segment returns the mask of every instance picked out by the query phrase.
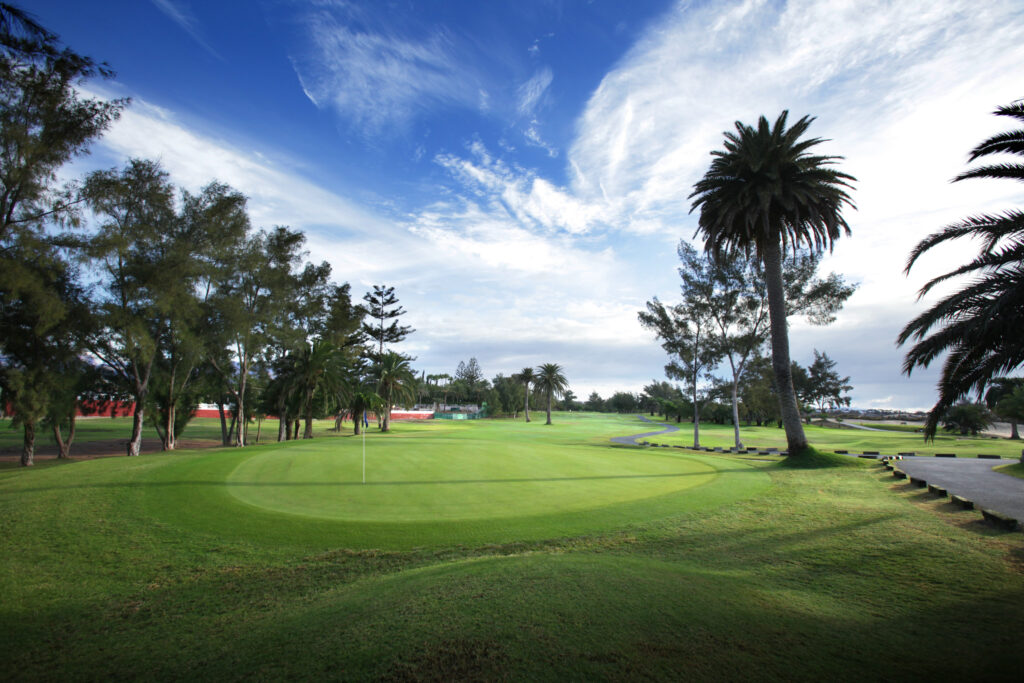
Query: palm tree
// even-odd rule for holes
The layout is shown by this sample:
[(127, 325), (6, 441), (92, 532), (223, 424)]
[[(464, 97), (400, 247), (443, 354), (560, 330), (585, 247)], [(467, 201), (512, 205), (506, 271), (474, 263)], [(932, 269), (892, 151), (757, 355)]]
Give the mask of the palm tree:
[(313, 439), (313, 427), (312, 429), (314, 397), (318, 392), (325, 400), (339, 390), (344, 378), (344, 354), (328, 341), (318, 340), (310, 344), (305, 344), (294, 356), (293, 376), (301, 403), (301, 416), (305, 422), (303, 439)]
[(705, 175), (694, 187), (691, 211), (700, 208), (698, 233), (705, 239), (705, 250), (717, 259), (728, 258), (738, 252), (748, 256), (753, 252), (764, 265), (768, 297), (773, 363), (789, 454), (798, 455), (807, 447), (791, 376), (782, 262), (785, 251), (805, 247), (817, 250), (830, 249), (843, 232), (850, 235), (850, 228), (841, 213), (844, 205), (854, 207), (847, 192), (855, 178), (830, 167), (841, 157), (813, 155), (807, 151), (824, 140), (818, 138), (800, 139), (814, 119), (806, 116), (787, 129), (788, 111), (783, 111), (772, 126), (762, 115), (756, 128), (736, 121), (736, 132), (725, 132), (724, 150), (711, 152), (714, 159)]
[(1010, 422), (1011, 428), (1010, 440), (1020, 440), (1018, 423), (1024, 420), (1024, 378), (1012, 378), (1002, 377), (991, 381), (984, 397), (987, 407), (995, 412), (997, 416)]
[(384, 402), (381, 427), (384, 432), (390, 431), (390, 412), (393, 405), (398, 402), (412, 400), (416, 378), (409, 364), (409, 359), (393, 351), (389, 351), (383, 354), (376, 368), (377, 376), (377, 392)]
[(261, 396), (262, 409), (269, 414), (276, 414), (279, 421), (277, 441), (281, 442), (287, 439), (289, 434), (287, 426), (290, 422), (291, 406), (294, 402), (298, 386), (295, 376), (295, 360), (293, 355), (289, 354), (274, 361), (272, 365), (273, 376), (266, 386)]
[(529, 406), (530, 384), (533, 383), (536, 378), (534, 373), (534, 369), (530, 367), (526, 367), (514, 377), (519, 381), (524, 383), (525, 390), (524, 393), (524, 408), (525, 422), (530, 422), (529, 411)]
[[(971, 392), (981, 394), (994, 378), (1008, 373), (1024, 363), (1024, 210), (1009, 210), (1002, 214), (984, 214), (970, 217), (946, 227), (922, 240), (911, 252), (906, 268), (907, 273), (924, 253), (939, 244), (962, 237), (981, 238), (981, 251), (974, 260), (926, 283), (919, 293), (919, 299), (937, 285), (951, 279), (969, 275), (973, 277), (964, 287), (942, 299), (907, 325), (897, 338), (900, 346), (912, 339), (916, 341), (904, 359), (903, 370), (908, 376), (915, 367), (926, 367), (941, 354), (948, 352), (939, 381), (939, 399), (929, 414), (925, 429), (926, 437), (933, 437), (939, 422), (946, 410)], [(993, 154), (1006, 153), (1024, 156), (1024, 130), (1015, 130), (990, 137), (972, 150), (969, 162)], [(1024, 181), (1024, 163), (1000, 163), (976, 168), (955, 177), (954, 182), (976, 178), (1000, 178)], [(1024, 122), (1024, 101), (997, 108), (995, 114)]]
[(353, 418), (354, 430), (354, 435), (361, 435), (363, 428), (363, 416), (365, 412), (372, 411), (377, 412), (383, 410), (386, 402), (368, 385), (354, 387), (346, 396), (346, 404)]
[(551, 418), (552, 404), (552, 400), (553, 396), (561, 396), (568, 388), (568, 381), (562, 373), (562, 367), (554, 363), (547, 363), (538, 367), (536, 371), (535, 381), (537, 386), (545, 393), (547, 402), (547, 416), (546, 425), (552, 424)]

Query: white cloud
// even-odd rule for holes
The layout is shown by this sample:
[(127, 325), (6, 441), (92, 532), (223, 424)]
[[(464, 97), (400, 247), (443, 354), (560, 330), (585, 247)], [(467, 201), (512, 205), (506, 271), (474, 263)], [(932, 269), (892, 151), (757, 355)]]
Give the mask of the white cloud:
[(550, 68), (546, 66), (539, 70), (527, 81), (518, 88), (518, 111), (521, 116), (529, 117), (533, 115), (553, 80), (553, 73)]
[(156, 7), (185, 31), (201, 46), (209, 53), (218, 59), (223, 60), (223, 58), (203, 37), (200, 25), (188, 7), (173, 0), (151, 0)]
[(262, 155), (244, 150), (228, 141), (198, 131), (195, 122), (184, 122), (165, 109), (136, 98), (102, 139), (100, 145), (113, 153), (116, 158), (139, 157), (159, 160), (168, 171), (176, 184), (194, 191), (215, 179), (237, 188), (248, 196), (251, 216), (256, 225), (286, 224), (359, 233), (371, 233), (389, 229), (389, 221), (351, 201), (327, 191), (302, 177), (281, 160), (271, 161)]
[(385, 26), (377, 30), (368, 25), (368, 16), (348, 4), (321, 5), (306, 14), (303, 25), (309, 49), (292, 57), (293, 66), (307, 96), (319, 108), (329, 107), (357, 128), (372, 134), (390, 126), (405, 127), (423, 109), (435, 106), (453, 106), (489, 108), (489, 95), (480, 85), (469, 60), (460, 58), (453, 37), (438, 28), (423, 39), (411, 39), (394, 33)]

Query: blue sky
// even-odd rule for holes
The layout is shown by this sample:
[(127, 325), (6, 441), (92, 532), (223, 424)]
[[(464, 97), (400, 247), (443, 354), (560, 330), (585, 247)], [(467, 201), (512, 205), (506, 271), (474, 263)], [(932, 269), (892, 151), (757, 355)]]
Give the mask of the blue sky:
[(1024, 195), (1010, 182), (951, 183), (977, 141), (1006, 126), (989, 112), (1024, 95), (1024, 6), (1014, 0), (715, 2), (538, 0), (473, 2), (107, 0), (101, 3), (36, 0), (25, 6), (74, 49), (110, 63), (118, 77), (88, 86), (98, 96), (131, 96), (133, 104), (87, 158), (74, 162), (67, 175), (121, 164), (130, 156), (159, 158), (179, 185), (193, 190), (216, 178), (246, 192), (256, 226), (283, 224), (306, 231), (311, 259), (332, 262), (335, 278), (362, 294), (374, 283), (394, 285), (416, 331), (403, 346), (427, 372), (452, 372), (459, 361), (476, 356), (488, 377), (551, 361), (563, 364), (575, 394), (636, 390), (663, 375), (664, 353), (635, 316), (652, 295), (671, 302), (678, 297), (675, 245), (695, 232), (686, 197), (733, 122), (781, 112), (818, 117), (810, 132), (829, 139), (821, 151), (846, 157), (842, 168), (857, 177), (851, 239), (843, 238), (823, 265), (860, 286), (837, 322), (825, 329), (792, 322), (793, 359), (807, 365), (815, 348), (827, 352), (852, 379), (855, 406), (924, 409), (934, 401), (935, 371), (901, 377), (897, 332), (922, 306), (914, 294), (928, 277), (963, 261), (970, 244), (935, 251), (907, 277), (901, 272), (908, 250), (925, 235), (964, 215), (1022, 205)]

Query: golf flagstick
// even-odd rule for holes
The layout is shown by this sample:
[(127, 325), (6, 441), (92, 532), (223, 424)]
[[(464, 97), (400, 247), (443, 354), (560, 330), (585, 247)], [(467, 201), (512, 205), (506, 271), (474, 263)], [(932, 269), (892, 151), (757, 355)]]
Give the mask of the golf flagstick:
[(365, 456), (365, 433), (366, 429), (364, 425), (362, 432), (362, 483), (365, 484), (366, 463)]

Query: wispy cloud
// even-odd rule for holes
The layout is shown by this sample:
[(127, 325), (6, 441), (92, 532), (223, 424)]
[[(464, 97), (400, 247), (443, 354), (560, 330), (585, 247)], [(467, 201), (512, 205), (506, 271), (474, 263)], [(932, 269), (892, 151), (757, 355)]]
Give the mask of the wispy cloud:
[(920, 309), (914, 294), (926, 277), (963, 260), (962, 248), (934, 254), (907, 279), (901, 273), (907, 253), (918, 240), (952, 219), (987, 208), (1003, 208), (1020, 197), (1017, 188), (995, 183), (949, 185), (949, 179), (962, 170), (967, 150), (999, 124), (988, 114), (995, 105), (1020, 97), (1019, 65), (1024, 61), (1024, 20), (1020, 4), (1009, 0), (984, 3), (956, 0), (928, 4), (794, 0), (784, 4), (752, 1), (680, 5), (634, 47), (594, 92), (579, 122), (579, 135), (568, 153), (574, 174), (571, 190), (582, 202), (605, 204), (609, 218), (627, 230), (665, 231), (688, 238), (696, 219), (688, 214), (687, 193), (711, 161), (708, 152), (721, 146), (721, 133), (738, 120), (749, 122), (790, 109), (794, 118), (807, 113), (819, 116), (810, 132), (829, 139), (820, 149), (847, 156), (842, 167), (859, 178), (854, 196), (860, 210), (849, 214), (855, 236), (843, 240), (824, 265), (862, 284), (833, 329), (801, 328), (794, 332), (794, 357), (809, 359), (812, 348), (826, 349), (844, 367), (857, 369), (855, 398), (896, 392), (900, 406), (928, 406), (934, 373), (916, 373), (911, 380), (899, 376), (902, 353), (893, 344), (900, 327)]
[(156, 7), (185, 31), (202, 47), (213, 56), (223, 61), (223, 57), (206, 41), (202, 34), (201, 27), (189, 8), (173, 0), (151, 0)]
[[(982, 6), (970, 0), (949, 0), (930, 4), (796, 0), (784, 4), (752, 0), (700, 4), (681, 2), (653, 27), (600, 82), (577, 121), (577, 135), (568, 152), (569, 185), (562, 188), (532, 173), (475, 151), (468, 159), (449, 154), (438, 159), (477, 203), (479, 223), (508, 215), (519, 229), (538, 233), (554, 229), (574, 240), (602, 235), (650, 236), (658, 249), (671, 240), (691, 236), (695, 225), (686, 197), (735, 120), (752, 122), (790, 108), (793, 119), (807, 113), (818, 116), (811, 133), (830, 139), (821, 150), (847, 156), (842, 167), (859, 178), (855, 196), (860, 211), (849, 213), (855, 237), (843, 240), (824, 266), (862, 285), (834, 328), (796, 327), (795, 358), (822, 347), (848, 367), (856, 363), (866, 374), (853, 378), (874, 395), (895, 395), (902, 406), (927, 406), (928, 372), (907, 381), (899, 376), (901, 352), (892, 345), (899, 328), (921, 305), (913, 301), (923, 279), (963, 259), (961, 249), (936, 254), (908, 279), (901, 274), (907, 252), (922, 236), (967, 213), (1020, 203), (1019, 191), (1009, 183), (948, 184), (963, 168), (966, 151), (1001, 124), (988, 114), (994, 106), (1020, 97), (1019, 64), (1024, 62), (1024, 10), (1012, 0), (995, 0)], [(670, 270), (662, 276), (636, 262), (621, 284), (626, 288), (673, 297), (676, 287)], [(551, 84), (540, 71), (519, 89), (520, 112), (530, 111)], [(869, 325), (873, 333), (852, 345), (843, 341)], [(889, 306), (883, 319), (877, 316), (880, 301)]]
[(546, 92), (553, 80), (553, 71), (546, 66), (539, 70), (529, 79), (518, 88), (518, 111), (521, 116), (532, 117)]
[(309, 47), (292, 57), (293, 66), (307, 96), (318, 107), (331, 109), (356, 128), (372, 135), (390, 127), (405, 127), (419, 113), (436, 106), (489, 107), (489, 97), (467, 59), (460, 59), (458, 47), (453, 37), (442, 28), (434, 29), (422, 36), (412, 37), (401, 35), (384, 25), (377, 25), (370, 17), (350, 5), (319, 6), (305, 16), (302, 25)]

